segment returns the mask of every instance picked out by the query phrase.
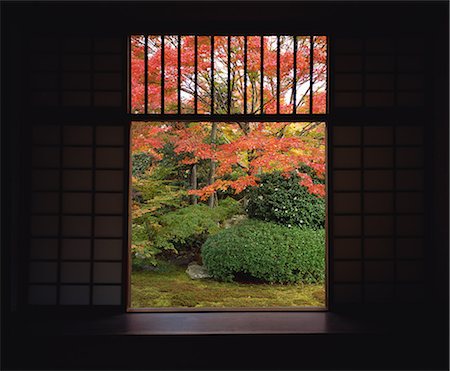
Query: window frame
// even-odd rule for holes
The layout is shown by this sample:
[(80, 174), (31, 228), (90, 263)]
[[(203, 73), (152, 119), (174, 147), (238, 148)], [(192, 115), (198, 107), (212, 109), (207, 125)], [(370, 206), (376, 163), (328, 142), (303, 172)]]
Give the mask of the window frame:
[[(204, 313), (250, 313), (254, 312), (277, 313), (283, 312), (314, 313), (331, 312), (330, 287), (331, 279), (330, 266), (330, 249), (331, 231), (329, 219), (331, 201), (329, 192), (331, 188), (329, 184), (331, 167), (329, 163), (330, 155), (330, 109), (331, 105), (330, 88), (330, 54), (329, 50), (330, 40), (328, 33), (313, 34), (307, 35), (312, 38), (318, 36), (326, 37), (327, 50), (326, 55), (327, 72), (326, 77), (326, 113), (312, 114), (312, 104), (310, 104), (310, 114), (285, 114), (279, 113), (269, 114), (265, 113), (261, 114), (185, 114), (179, 113), (173, 114), (161, 113), (157, 114), (141, 113), (131, 113), (132, 102), (131, 97), (131, 89), (132, 85), (131, 76), (131, 37), (137, 34), (131, 32), (127, 39), (128, 50), (127, 57), (127, 92), (128, 114), (127, 142), (128, 148), (127, 152), (129, 156), (127, 178), (128, 190), (127, 219), (128, 223), (127, 236), (127, 253), (125, 281), (123, 285), (126, 299), (124, 304), (126, 313), (161, 313), (197, 314)], [(268, 308), (256, 307), (208, 308), (181, 308), (177, 307), (147, 308), (131, 308), (131, 301), (131, 230), (132, 226), (131, 197), (131, 178), (130, 174), (131, 162), (131, 126), (134, 121), (139, 122), (214, 122), (262, 122), (266, 123), (275, 122), (320, 122), (325, 124), (325, 162), (326, 166), (325, 187), (326, 191), (325, 220), (325, 307), (272, 307)], [(267, 33), (255, 32), (257, 33), (224, 34), (216, 33), (205, 35), (210, 37), (221, 36), (269, 36)], [(271, 32), (270, 36), (301, 36), (300, 34), (291, 34)], [(202, 33), (179, 33), (173, 35), (206, 36)], [(145, 35), (159, 35), (160, 33), (145, 33)], [(313, 63), (310, 63), (310, 70), (312, 73)]]

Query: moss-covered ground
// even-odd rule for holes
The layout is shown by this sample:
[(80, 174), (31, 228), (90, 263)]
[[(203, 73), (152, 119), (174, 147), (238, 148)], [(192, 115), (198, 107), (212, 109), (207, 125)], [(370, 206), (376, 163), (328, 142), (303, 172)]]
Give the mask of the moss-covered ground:
[(185, 272), (185, 268), (167, 264), (163, 264), (156, 271), (138, 271), (132, 273), (131, 282), (131, 308), (154, 308), (173, 307), (196, 308), (269, 307), (323, 307), (325, 303), (325, 285), (290, 285), (235, 283), (218, 282), (211, 279), (193, 280)]

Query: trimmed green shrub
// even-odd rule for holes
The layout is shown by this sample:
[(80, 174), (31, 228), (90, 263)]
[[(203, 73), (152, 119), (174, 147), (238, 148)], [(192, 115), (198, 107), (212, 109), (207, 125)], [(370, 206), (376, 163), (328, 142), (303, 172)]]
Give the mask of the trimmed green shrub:
[(248, 220), (236, 226), (223, 230), (216, 234), (209, 237), (202, 247), (201, 253), (203, 262), (213, 277), (219, 280), (230, 282), (241, 276), (248, 277), (270, 283), (320, 283), (324, 282), (325, 266), (325, 233), (323, 229), (319, 230), (305, 229), (294, 227), (290, 228), (273, 223), (254, 220)]
[(294, 174), (289, 178), (284, 178), (279, 172), (263, 174), (260, 178), (260, 184), (248, 190), (249, 200), (246, 211), (250, 217), (266, 221), (272, 221), (287, 226), (297, 226), (302, 228), (323, 229), (325, 222), (325, 200), (308, 192), (307, 188), (299, 184), (300, 178)]

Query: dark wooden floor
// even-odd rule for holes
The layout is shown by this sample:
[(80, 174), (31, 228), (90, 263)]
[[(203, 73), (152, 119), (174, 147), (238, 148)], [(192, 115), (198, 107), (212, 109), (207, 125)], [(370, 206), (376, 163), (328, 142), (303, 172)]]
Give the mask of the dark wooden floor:
[(326, 313), (199, 313), (192, 314), (180, 313), (137, 313), (104, 315), (84, 317), (78, 315), (54, 316), (31, 315), (11, 319), (4, 334), (2, 361), (3, 369), (196, 369), (358, 369), (374, 369), (433, 370), (448, 369), (448, 321), (443, 320), (442, 313), (436, 310), (435, 317), (417, 312), (389, 318), (382, 316), (361, 316)]
[(69, 336), (76, 335), (101, 336), (112, 335), (217, 335), (254, 334), (336, 334), (379, 333), (383, 329), (375, 321), (357, 319), (348, 316), (325, 312), (207, 312), (205, 313), (139, 313), (113, 314), (105, 317), (77, 318), (66, 316), (57, 318), (41, 317), (37, 320), (31, 318), (27, 320), (28, 326), (20, 326), (26, 333)]

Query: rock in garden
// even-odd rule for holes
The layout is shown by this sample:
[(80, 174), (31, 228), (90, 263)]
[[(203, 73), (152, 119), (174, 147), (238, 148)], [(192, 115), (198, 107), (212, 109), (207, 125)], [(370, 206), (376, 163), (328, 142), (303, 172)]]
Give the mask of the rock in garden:
[(238, 224), (244, 220), (248, 218), (247, 217), (246, 215), (235, 215), (229, 219), (225, 220), (223, 224), (223, 227), (226, 229)]
[(150, 265), (146, 265), (142, 266), (142, 268), (144, 271), (151, 271), (156, 272), (160, 270), (161, 269), (157, 266)]
[(190, 263), (186, 271), (186, 272), (191, 279), (199, 279), (210, 278), (211, 276), (208, 272), (206, 268), (206, 267), (199, 265), (196, 263)]

